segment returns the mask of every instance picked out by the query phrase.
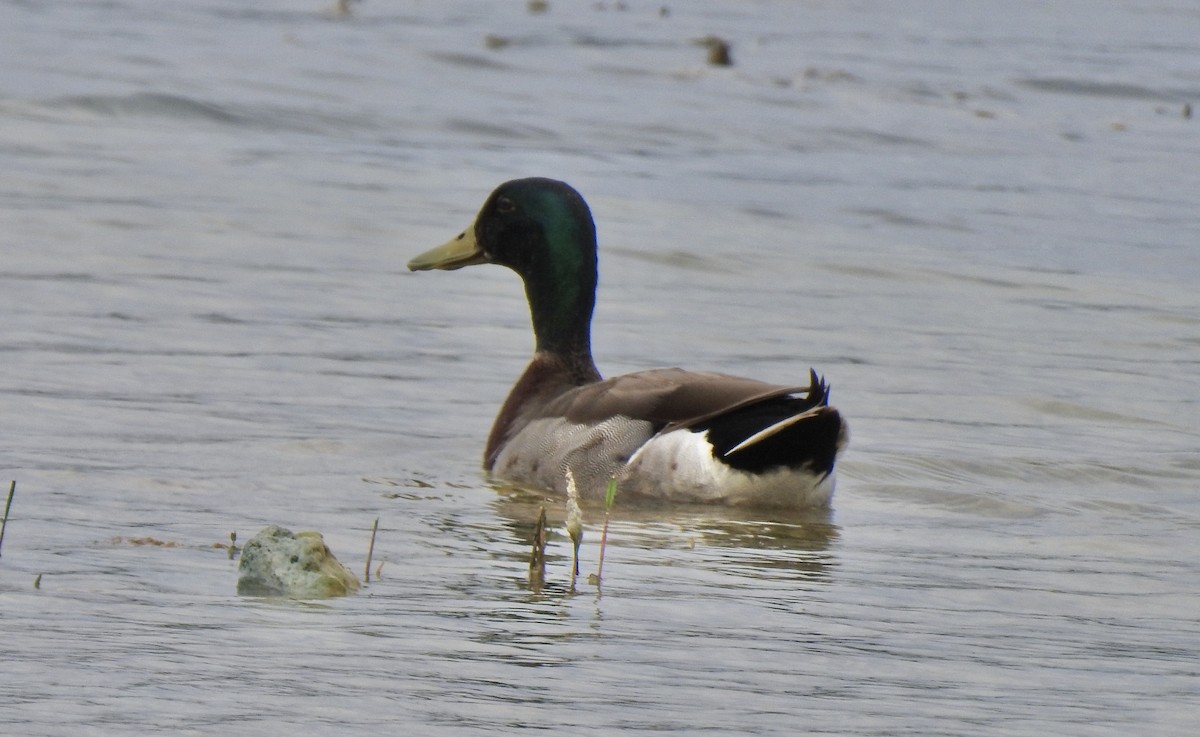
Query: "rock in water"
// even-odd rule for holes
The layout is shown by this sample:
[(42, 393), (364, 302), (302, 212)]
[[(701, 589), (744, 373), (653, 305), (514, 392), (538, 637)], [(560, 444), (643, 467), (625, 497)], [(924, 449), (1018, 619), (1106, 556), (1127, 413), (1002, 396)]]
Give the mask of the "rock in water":
[(253, 596), (284, 596), (294, 598), (326, 598), (344, 595), (358, 591), (359, 579), (339, 561), (325, 544), (321, 534), (313, 531), (295, 533), (277, 526), (269, 526), (260, 531), (242, 550), (237, 588), (238, 594)]

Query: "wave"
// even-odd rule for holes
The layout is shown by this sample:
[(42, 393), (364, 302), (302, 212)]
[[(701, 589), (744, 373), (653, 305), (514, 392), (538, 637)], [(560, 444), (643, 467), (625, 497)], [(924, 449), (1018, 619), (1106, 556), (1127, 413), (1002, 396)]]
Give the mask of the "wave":
[(181, 119), (196, 119), (219, 124), (241, 125), (250, 122), (247, 117), (221, 105), (177, 95), (149, 92), (138, 92), (128, 95), (83, 95), (59, 97), (46, 102), (45, 106), (54, 109), (84, 112), (107, 117), (140, 117), (145, 116)]

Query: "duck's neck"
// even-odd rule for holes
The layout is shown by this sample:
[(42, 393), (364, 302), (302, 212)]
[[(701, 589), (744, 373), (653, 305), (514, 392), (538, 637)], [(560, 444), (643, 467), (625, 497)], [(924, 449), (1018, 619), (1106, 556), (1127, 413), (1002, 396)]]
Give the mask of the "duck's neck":
[(554, 358), (556, 364), (582, 383), (599, 379), (592, 356), (590, 342), (590, 324), (594, 307), (595, 280), (594, 272), (589, 284), (570, 284), (573, 289), (564, 289), (564, 282), (548, 284), (538, 280), (526, 280), (526, 289), (536, 343), (535, 352), (540, 355)]
[(519, 269), (524, 282), (536, 343), (536, 354), (555, 358), (553, 362), (568, 373), (573, 383), (587, 383), (600, 379), (592, 358), (590, 342), (590, 326), (594, 308), (597, 283), (596, 236), (590, 217), (574, 216), (555, 219), (547, 224), (542, 237), (546, 238), (545, 257), (532, 260)]
[(484, 468), (490, 471), (505, 443), (536, 417), (545, 404), (573, 388), (599, 381), (602, 377), (595, 366), (590, 347), (590, 323), (594, 306), (596, 282), (594, 249), (590, 257), (564, 264), (547, 259), (522, 272), (536, 340), (536, 349), (532, 360), (514, 386), (494, 422), (485, 451)]

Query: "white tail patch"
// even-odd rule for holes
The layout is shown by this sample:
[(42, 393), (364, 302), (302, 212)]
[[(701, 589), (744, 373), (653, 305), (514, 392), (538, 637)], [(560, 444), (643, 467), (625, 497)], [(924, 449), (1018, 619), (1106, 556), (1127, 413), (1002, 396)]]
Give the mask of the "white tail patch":
[(781, 508), (816, 508), (828, 506), (835, 484), (833, 474), (817, 474), (805, 469), (781, 467), (762, 473), (752, 473), (734, 468), (715, 458), (706, 432), (696, 433), (689, 430), (676, 430), (652, 438), (632, 458), (618, 480), (625, 499), (645, 497), (674, 502)]

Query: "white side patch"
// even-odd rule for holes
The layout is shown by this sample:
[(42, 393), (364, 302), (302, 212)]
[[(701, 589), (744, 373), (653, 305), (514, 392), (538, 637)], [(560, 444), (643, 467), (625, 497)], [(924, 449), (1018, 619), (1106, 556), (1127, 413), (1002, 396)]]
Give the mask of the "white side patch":
[(633, 456), (621, 478), (621, 489), (633, 494), (678, 502), (717, 503), (735, 506), (754, 506), (792, 508), (823, 507), (828, 505), (833, 493), (835, 481), (832, 475), (823, 476), (810, 472), (784, 468), (761, 474), (756, 474), (736, 469), (714, 459), (706, 433), (696, 433), (686, 430), (677, 430), (652, 438)]

